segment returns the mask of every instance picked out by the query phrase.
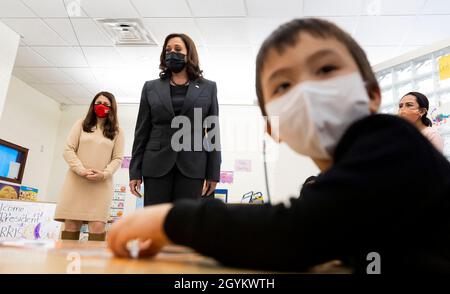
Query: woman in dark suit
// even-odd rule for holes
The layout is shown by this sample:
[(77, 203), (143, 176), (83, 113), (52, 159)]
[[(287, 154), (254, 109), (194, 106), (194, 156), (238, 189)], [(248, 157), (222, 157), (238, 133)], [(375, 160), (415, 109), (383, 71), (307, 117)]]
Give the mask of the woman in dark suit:
[(166, 37), (160, 59), (160, 78), (146, 82), (143, 87), (136, 127), (130, 166), (130, 189), (133, 194), (139, 196), (140, 184), (144, 181), (144, 202), (146, 206), (160, 203), (171, 202), (181, 199), (199, 199), (204, 195), (208, 196), (214, 192), (216, 185), (219, 180), (221, 159), (219, 133), (217, 90), (216, 83), (203, 78), (199, 65), (199, 59), (195, 45), (191, 38), (184, 34), (172, 34)]

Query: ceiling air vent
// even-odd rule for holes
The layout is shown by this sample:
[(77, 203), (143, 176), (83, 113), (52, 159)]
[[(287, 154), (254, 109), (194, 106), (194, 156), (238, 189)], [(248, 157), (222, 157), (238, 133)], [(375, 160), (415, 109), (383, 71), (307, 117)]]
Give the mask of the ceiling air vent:
[(102, 20), (97, 20), (103, 28), (113, 40), (115, 45), (157, 45), (157, 43), (153, 40), (148, 32), (144, 28), (140, 20), (138, 19), (100, 19)]

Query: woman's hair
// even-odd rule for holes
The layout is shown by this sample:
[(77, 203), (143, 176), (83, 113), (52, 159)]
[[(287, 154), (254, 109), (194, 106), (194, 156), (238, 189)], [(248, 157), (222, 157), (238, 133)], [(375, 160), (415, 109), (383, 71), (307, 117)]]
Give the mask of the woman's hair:
[(110, 110), (107, 115), (104, 122), (103, 129), (103, 135), (108, 138), (112, 140), (114, 139), (119, 129), (118, 125), (117, 112), (117, 106), (116, 101), (114, 95), (108, 92), (103, 91), (96, 94), (91, 103), (89, 109), (85, 118), (82, 125), (83, 131), (89, 133), (93, 132), (92, 128), (97, 125), (97, 117), (95, 113), (94, 108), (95, 102), (99, 96), (104, 96), (109, 100), (111, 105)]
[(301, 19), (295, 19), (280, 26), (264, 41), (258, 53), (256, 61), (256, 91), (262, 114), (265, 116), (267, 115), (265, 110), (261, 82), (261, 74), (263, 70), (265, 60), (270, 50), (274, 48), (281, 54), (287, 46), (294, 46), (299, 40), (299, 35), (302, 31), (308, 33), (315, 37), (324, 39), (333, 38), (342, 43), (347, 48), (357, 65), (360, 73), (366, 85), (369, 97), (373, 98), (374, 93), (379, 93), (379, 85), (364, 51), (350, 35), (331, 22), (315, 18), (303, 18)]
[(426, 111), (424, 115), (421, 118), (422, 123), (426, 126), (432, 126), (432, 122), (427, 116), (429, 108), (429, 101), (427, 97), (423, 94), (419, 92), (410, 92), (404, 95), (403, 95), (402, 99), (406, 96), (410, 95), (415, 97), (417, 102), (418, 103), (420, 108), (424, 108)]
[(160, 63), (159, 67), (161, 71), (159, 75), (161, 79), (170, 78), (171, 72), (168, 68), (166, 64), (166, 47), (169, 40), (173, 38), (178, 37), (182, 39), (187, 49), (186, 71), (190, 80), (194, 80), (198, 78), (203, 77), (203, 72), (200, 68), (199, 63), (199, 59), (197, 51), (195, 44), (191, 38), (185, 34), (174, 33), (167, 36), (165, 39), (164, 43), (160, 57)]

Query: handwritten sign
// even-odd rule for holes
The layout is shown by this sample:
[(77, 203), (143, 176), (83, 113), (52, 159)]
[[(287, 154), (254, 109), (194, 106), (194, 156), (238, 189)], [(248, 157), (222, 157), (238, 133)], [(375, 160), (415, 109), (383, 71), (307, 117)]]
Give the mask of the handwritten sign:
[(121, 168), (126, 169), (128, 169), (130, 165), (131, 157), (132, 156), (124, 156), (122, 161)]
[(0, 200), (0, 241), (25, 239), (32, 240), (50, 239), (54, 240), (58, 240), (60, 229), (60, 223), (53, 220), (56, 204), (54, 203), (29, 202), (23, 201), (12, 201)]

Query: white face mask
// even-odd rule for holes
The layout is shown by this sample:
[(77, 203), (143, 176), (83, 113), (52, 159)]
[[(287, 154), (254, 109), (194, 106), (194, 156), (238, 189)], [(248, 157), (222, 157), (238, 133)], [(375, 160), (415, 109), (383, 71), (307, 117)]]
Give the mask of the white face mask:
[(278, 117), (279, 126), (272, 125), (272, 136), (277, 140), (285, 141), (294, 151), (315, 159), (330, 159), (333, 155), (337, 144), (344, 133), (352, 123), (370, 114), (369, 107), (369, 99), (365, 85), (358, 71), (357, 72), (322, 81), (307, 81), (296, 86), (280, 97), (268, 103), (266, 109), (270, 118)]

